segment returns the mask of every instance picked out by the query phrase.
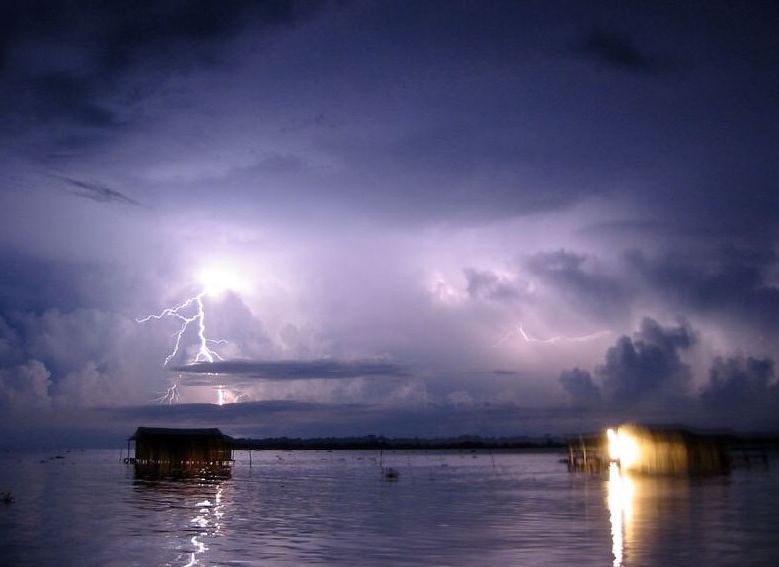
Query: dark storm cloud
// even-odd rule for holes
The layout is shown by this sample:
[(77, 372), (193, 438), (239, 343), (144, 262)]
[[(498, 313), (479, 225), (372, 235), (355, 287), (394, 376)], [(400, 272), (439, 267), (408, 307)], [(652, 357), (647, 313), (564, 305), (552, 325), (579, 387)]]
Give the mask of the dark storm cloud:
[[(483, 2), (119, 2), (33, 0), (0, 6), (0, 237), (0, 376), (5, 405), (140, 403), (166, 387), (175, 375), (161, 368), (179, 320), (139, 326), (133, 318), (191, 297), (200, 265), (225, 260), (249, 280), (238, 296), (206, 299), (208, 337), (228, 340), (213, 348), (244, 365), (185, 365), (196, 353), (195, 331), (186, 335), (174, 363), (188, 372), (181, 389), (186, 402), (215, 399), (209, 373), (218, 371), (242, 399), (383, 400), (395, 395), (407, 404), (445, 400), (469, 407), (488, 399), (558, 403), (560, 370), (562, 388), (591, 414), (679, 396), (709, 352), (777, 359), (778, 268), (775, 248), (779, 208), (777, 142), (776, 6), (767, 3)], [(376, 411), (374, 424), (453, 423), (438, 406), (411, 416)], [(508, 409), (468, 413), (467, 426), (479, 431), (499, 422), (523, 426)], [(658, 325), (670, 313), (688, 317), (700, 331), (700, 349), (688, 325)], [(666, 74), (665, 53), (689, 72)], [(604, 335), (622, 336), (602, 360)], [(710, 401), (731, 376), (721, 368)], [(310, 421), (341, 418), (335, 409)], [(640, 315), (652, 317), (631, 335)]]
[(190, 49), (190, 56), (197, 56), (198, 44), (231, 35), (243, 26), (259, 21), (264, 24), (293, 23), (303, 10), (291, 0), (268, 0), (261, 2), (238, 0), (227, 3), (211, 0), (192, 2), (173, 0), (144, 0), (128, 2), (104, 2), (92, 0), (78, 0), (67, 2), (52, 0), (32, 0), (28, 2), (4, 2), (0, 27), (0, 52), (3, 71), (8, 69), (12, 52), (16, 44), (29, 39), (40, 41), (46, 38), (57, 38), (65, 46), (80, 33), (94, 31), (96, 35), (87, 38), (86, 47), (93, 49), (99, 57), (99, 73), (104, 74), (121, 70), (150, 46), (156, 49), (176, 47), (183, 53)]
[(243, 376), (257, 379), (270, 380), (333, 379), (347, 379), (374, 376), (393, 376), (397, 377), (408, 376), (407, 370), (395, 364), (389, 363), (369, 361), (346, 361), (327, 359), (318, 360), (291, 360), (271, 361), (229, 360), (210, 362), (201, 362), (175, 367), (174, 371), (196, 374), (222, 374)]
[(63, 177), (62, 179), (71, 187), (67, 190), (72, 194), (79, 197), (102, 203), (116, 203), (126, 205), (141, 206), (141, 204), (119, 191), (106, 186), (74, 179)]
[(637, 274), (668, 302), (678, 309), (720, 316), (727, 321), (731, 321), (767, 332), (779, 333), (779, 320), (775, 315), (779, 310), (779, 291), (774, 282), (776, 267), (776, 258), (773, 252), (750, 246), (741, 248), (735, 247), (719, 248), (713, 253), (686, 254), (676, 251), (654, 258), (638, 252), (630, 253), (627, 258), (628, 265), (632, 272)]
[(660, 68), (659, 62), (637, 46), (635, 40), (627, 34), (611, 29), (600, 26), (595, 26), (582, 38), (571, 47), (571, 51), (576, 55), (587, 58), (595, 62), (620, 71), (649, 74), (656, 73)]
[(700, 398), (705, 407), (711, 411), (733, 413), (737, 414), (747, 412), (763, 413), (770, 412), (779, 416), (779, 384), (776, 380), (774, 361), (770, 359), (738, 356), (729, 358), (716, 358), (712, 365), (708, 382), (701, 391)]
[(691, 389), (692, 373), (690, 366), (684, 361), (684, 355), (699, 341), (698, 334), (683, 320), (677, 327), (664, 327), (651, 319), (645, 319), (639, 331), (632, 337), (623, 336), (607, 351), (604, 363), (596, 367), (593, 373), (577, 368), (562, 372), (559, 380), (575, 411), (593, 418), (599, 415), (615, 421), (623, 420), (655, 422), (679, 421), (706, 427), (729, 427), (741, 430), (769, 430), (779, 426), (779, 382), (776, 378), (774, 359), (743, 356), (715, 357), (711, 364), (706, 383), (697, 392)]
[(560, 382), (568, 395), (575, 406), (590, 406), (597, 405), (601, 400), (600, 388), (594, 383), (590, 373), (575, 367), (574, 369), (562, 372), (560, 376)]
[[(61, 119), (83, 129), (79, 135), (85, 142), (104, 143), (111, 139), (101, 138), (100, 130), (124, 128), (129, 117), (128, 111), (159, 88), (153, 86), (172, 73), (185, 72), (194, 67), (231, 64), (231, 57), (217, 51), (218, 44), (248, 26), (266, 27), (293, 23), (309, 9), (286, 0), (220, 2), (208, 0), (201, 2), (143, 0), (138, 2), (121, 2), (33, 0), (29, 2), (4, 2), (0, 11), (0, 73), (3, 85), (0, 89), (0, 109), (5, 110), (2, 122), (16, 131)], [(122, 79), (134, 68), (144, 68), (144, 73), (125, 84)], [(73, 132), (59, 140), (63, 146), (72, 148)]]
[(0, 408), (6, 411), (20, 407), (47, 407), (50, 403), (48, 392), (51, 382), (50, 378), (51, 374), (42, 362), (35, 360), (31, 360), (22, 364), (0, 368)]
[(144, 350), (152, 351), (145, 344), (147, 339), (138, 333), (137, 323), (115, 312), (88, 308), (62, 312), (56, 309), (47, 309), (41, 313), (13, 311), (9, 316), (0, 316), (0, 405), (6, 411), (15, 414), (29, 408), (111, 405), (143, 400), (163, 372)]
[(560, 374), (560, 382), (575, 404), (594, 403), (601, 397), (609, 403), (625, 406), (677, 399), (687, 394), (691, 377), (690, 367), (682, 360), (682, 354), (697, 343), (697, 335), (686, 321), (682, 321), (675, 327), (664, 327), (652, 318), (644, 318), (639, 329), (633, 337), (623, 336), (606, 353), (604, 362), (594, 370), (599, 383), (595, 383), (590, 373), (577, 368)]
[(623, 335), (607, 352), (604, 364), (597, 369), (597, 374), (602, 380), (602, 387), (605, 398), (614, 402), (628, 404), (665, 397), (684, 395), (689, 385), (691, 373), (688, 365), (683, 362), (680, 355), (696, 343), (696, 335), (685, 321), (677, 327), (662, 327), (654, 319), (646, 318), (642, 322), (639, 332), (632, 339)]
[[(710, 130), (720, 109), (735, 108), (729, 84), (737, 82), (739, 69), (706, 67), (707, 81), (681, 86), (680, 99), (611, 77), (591, 81), (590, 74), (550, 55), (550, 48), (569, 40), (574, 22), (603, 21), (576, 44), (589, 57), (625, 69), (657, 68), (651, 54), (670, 37), (693, 35), (690, 51), (713, 44), (726, 55), (734, 49), (729, 31), (689, 29), (685, 17), (677, 26), (674, 9), (687, 16), (685, 8), (597, 3), (574, 7), (564, 4), (465, 3), (454, 8), (447, 3), (227, 3), (143, 2), (124, 10), (124, 4), (38, 2), (9, 10), (6, 42), (11, 82), (6, 100), (36, 108), (16, 108), (22, 127), (38, 123), (41, 114), (63, 115), (76, 122), (30, 143), (36, 155), (72, 154), (92, 143), (103, 150), (126, 138), (129, 124), (142, 124), (153, 137), (155, 124), (173, 116), (226, 137), (208, 141), (221, 148), (218, 157), (208, 156), (223, 179), (194, 175), (190, 186), (155, 186), (154, 195), (179, 203), (179, 190), (193, 196), (194, 208), (213, 202), (214, 181), (220, 181), (220, 208), (250, 209), (262, 202), (262, 211), (357, 211), (402, 222), (423, 219), (481, 219), (552, 210), (626, 186), (658, 203), (657, 185), (674, 195), (689, 178), (690, 164), (710, 159), (700, 149), (712, 144), (717, 155), (741, 162), (757, 159), (746, 131), (722, 124), (729, 136), (713, 136)], [(162, 139), (176, 149), (164, 152), (160, 161), (188, 162), (177, 153), (187, 132), (164, 132)], [(216, 67), (222, 71), (200, 83), (174, 80)], [(750, 14), (735, 16), (734, 30), (755, 25)], [(220, 162), (245, 151), (257, 155), (228, 165)], [(642, 30), (640, 43), (614, 29)], [(745, 100), (738, 107), (759, 113), (765, 106)], [(253, 132), (252, 141), (236, 142), (232, 135), (239, 131)], [(313, 154), (320, 160), (317, 167), (302, 167)], [(731, 116), (733, 124), (746, 124), (751, 117)], [(266, 123), (274, 141), (264, 141)], [(600, 18), (602, 12), (615, 12), (616, 18)], [(703, 94), (711, 104), (696, 105)]]

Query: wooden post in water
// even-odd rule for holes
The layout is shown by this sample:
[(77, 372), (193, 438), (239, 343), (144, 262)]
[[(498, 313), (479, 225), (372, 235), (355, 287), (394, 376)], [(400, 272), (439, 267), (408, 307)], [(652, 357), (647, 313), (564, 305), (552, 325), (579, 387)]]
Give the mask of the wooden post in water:
[(586, 445), (583, 440), (582, 436), (580, 434), (580, 441), (583, 453), (584, 469), (586, 471), (588, 470), (587, 453)]

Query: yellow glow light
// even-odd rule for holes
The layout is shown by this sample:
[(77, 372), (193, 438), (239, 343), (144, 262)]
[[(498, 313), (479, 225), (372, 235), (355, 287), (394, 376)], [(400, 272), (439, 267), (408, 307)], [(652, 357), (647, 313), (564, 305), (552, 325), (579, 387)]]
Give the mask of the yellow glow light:
[(619, 458), (619, 453), (617, 443), (617, 435), (615, 430), (610, 427), (607, 431), (608, 449), (610, 461), (617, 461)]
[(607, 432), (609, 459), (613, 461), (618, 461), (621, 467), (628, 468), (637, 462), (639, 455), (639, 448), (637, 439), (622, 428), (616, 430), (609, 428)]

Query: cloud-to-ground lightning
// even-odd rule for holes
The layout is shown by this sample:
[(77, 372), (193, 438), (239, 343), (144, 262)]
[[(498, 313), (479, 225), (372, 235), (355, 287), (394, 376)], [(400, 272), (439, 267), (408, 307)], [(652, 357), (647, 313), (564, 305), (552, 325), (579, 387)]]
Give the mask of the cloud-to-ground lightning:
[[(197, 343), (198, 347), (192, 362), (197, 363), (207, 362), (212, 363), (216, 360), (224, 360), (211, 346), (224, 344), (228, 342), (221, 339), (211, 339), (207, 337), (204, 297), (208, 295), (218, 295), (228, 289), (232, 289), (242, 284), (232, 273), (221, 270), (204, 270), (199, 274), (198, 278), (202, 287), (199, 293), (172, 307), (165, 308), (161, 312), (141, 318), (136, 318), (136, 322), (143, 323), (168, 317), (176, 319), (180, 322), (180, 327), (173, 335), (174, 340), (172, 349), (163, 362), (163, 367), (167, 367), (174, 358), (179, 354), (186, 331), (193, 325), (196, 330)], [(178, 389), (179, 380), (177, 379), (155, 400), (161, 404), (171, 404), (179, 400), (180, 396)], [(224, 387), (220, 386), (217, 392), (218, 403), (222, 405), (226, 400)]]
[[(167, 366), (170, 362), (179, 352), (183, 335), (192, 323), (197, 324), (197, 335), (199, 342), (199, 347), (193, 362), (214, 362), (215, 359), (222, 360), (221, 356), (209, 347), (209, 343), (220, 344), (225, 341), (211, 340), (206, 337), (205, 314), (203, 298), (208, 292), (204, 291), (174, 307), (165, 309), (159, 313), (136, 319), (137, 323), (145, 323), (152, 319), (160, 320), (165, 317), (173, 317), (181, 320), (181, 325), (178, 331), (173, 335), (175, 339), (173, 349), (165, 359), (163, 366)], [(194, 305), (194, 314), (189, 316), (182, 314), (192, 310)]]
[(518, 323), (515, 328), (512, 329), (496, 342), (492, 347), (497, 347), (503, 344), (513, 337), (519, 335), (524, 342), (550, 345), (562, 342), (587, 342), (610, 334), (610, 331), (606, 330), (599, 331), (585, 335), (573, 336), (559, 335), (547, 338), (537, 338), (527, 333), (523, 327), (522, 323)]
[(164, 392), (160, 392), (161, 395), (151, 401), (155, 401), (161, 404), (172, 404), (178, 401), (180, 397), (177, 389), (178, 385), (178, 379), (172, 383), (172, 385)]

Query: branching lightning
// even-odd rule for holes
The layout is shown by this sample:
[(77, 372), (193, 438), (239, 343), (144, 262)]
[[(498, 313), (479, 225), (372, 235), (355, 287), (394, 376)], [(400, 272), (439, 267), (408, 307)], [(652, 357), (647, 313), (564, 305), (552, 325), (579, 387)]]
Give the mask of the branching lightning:
[(497, 347), (503, 344), (513, 337), (519, 335), (526, 343), (533, 343), (549, 345), (564, 342), (587, 342), (610, 334), (610, 331), (604, 330), (585, 335), (573, 336), (560, 335), (547, 338), (538, 338), (531, 335), (526, 332), (521, 323), (519, 323), (496, 342), (492, 347)]
[[(212, 362), (216, 359), (223, 360), (217, 352), (210, 348), (208, 344), (223, 344), (227, 341), (219, 340), (211, 340), (206, 337), (205, 312), (203, 297), (207, 295), (207, 291), (203, 291), (174, 307), (164, 309), (158, 314), (149, 315), (135, 320), (139, 323), (145, 323), (153, 319), (159, 320), (165, 317), (173, 317), (181, 320), (181, 325), (178, 331), (172, 335), (175, 339), (173, 349), (164, 361), (163, 366), (167, 366), (170, 362), (179, 352), (184, 334), (191, 324), (196, 324), (199, 346), (193, 362)], [(184, 314), (192, 311), (194, 308), (194, 314), (188, 316)]]
[(178, 379), (172, 383), (172, 384), (165, 392), (161, 392), (159, 397), (152, 399), (162, 405), (166, 404), (171, 405), (175, 403), (179, 400), (180, 396), (177, 389), (178, 385)]
[[(136, 319), (136, 323), (146, 323), (152, 320), (160, 320), (164, 318), (173, 318), (178, 320), (180, 324), (178, 330), (172, 334), (173, 345), (171, 350), (164, 360), (163, 367), (167, 367), (180, 353), (185, 335), (190, 327), (195, 332), (197, 349), (191, 362), (213, 362), (224, 358), (212, 347), (227, 344), (227, 341), (220, 339), (211, 339), (207, 337), (204, 299), (205, 295), (217, 295), (223, 291), (236, 285), (236, 280), (229, 274), (217, 271), (201, 272), (200, 279), (202, 286), (201, 291), (196, 295), (175, 306), (166, 308), (159, 313)], [(180, 375), (170, 385), (165, 391), (153, 400), (161, 404), (173, 404), (180, 400), (179, 385)], [(223, 385), (218, 387), (217, 394), (217, 400), (220, 405), (229, 401), (233, 396), (225, 390)]]

